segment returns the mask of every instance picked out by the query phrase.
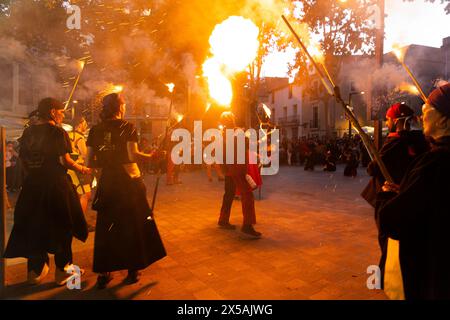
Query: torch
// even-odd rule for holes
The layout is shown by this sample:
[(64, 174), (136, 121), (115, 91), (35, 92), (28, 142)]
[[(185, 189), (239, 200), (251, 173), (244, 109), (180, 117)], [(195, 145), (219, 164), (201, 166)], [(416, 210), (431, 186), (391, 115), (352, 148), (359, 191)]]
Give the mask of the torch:
[[(74, 83), (74, 85), (69, 96), (69, 98), (66, 103), (65, 108), (65, 110), (67, 110), (71, 101), (73, 97), (73, 95), (75, 91), (79, 81), (82, 73), (84, 69), (85, 63), (85, 61), (79, 61), (80, 70), (76, 79)], [(72, 112), (72, 113), (74, 117), (74, 112)]]
[[(355, 128), (358, 131), (367, 150), (372, 159), (376, 161), (386, 181), (393, 183), (394, 181), (388, 171), (378, 152), (373, 143), (369, 137), (364, 131), (350, 108), (347, 103), (345, 103), (341, 96), (340, 88), (338, 86), (334, 85), (335, 83), (328, 72), (326, 76), (322, 70), (319, 67), (300, 38), (284, 15), (282, 15), (282, 18), (300, 45), (302, 49), (309, 59), (318, 73), (323, 83), (326, 83), (326, 78), (332, 84), (334, 88), (334, 92), (332, 95), (334, 95), (336, 99), (343, 107), (345, 112)], [(327, 90), (331, 93), (328, 86), (326, 86)], [(321, 66), (326, 70), (324, 65)]]
[[(167, 141), (168, 135), (170, 128), (170, 121), (172, 112), (174, 96), (174, 92), (175, 84), (171, 83), (167, 84), (166, 85), (171, 95), (170, 100), (170, 104), (169, 109), (164, 138), (161, 142), (161, 144), (159, 148), (161, 151), (161, 148), (167, 145)], [(162, 168), (162, 164), (161, 162), (158, 169), (157, 178), (154, 191), (153, 196), (151, 208), (152, 214), (154, 211), (155, 206), (161, 175)]]
[(406, 71), (416, 87), (424, 103), (427, 103), (428, 100), (424, 92), (416, 78), (412, 72), (406, 64), (404, 60), (404, 54), (401, 50), (400, 48), (394, 48), (393, 51), (398, 60)]

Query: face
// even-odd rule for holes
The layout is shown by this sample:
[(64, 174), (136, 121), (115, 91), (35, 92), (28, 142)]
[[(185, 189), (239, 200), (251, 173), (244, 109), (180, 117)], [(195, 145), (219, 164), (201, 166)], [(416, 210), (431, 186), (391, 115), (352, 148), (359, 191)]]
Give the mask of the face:
[(390, 131), (392, 132), (394, 131), (395, 133), (395, 122), (392, 118), (388, 117), (386, 117), (386, 123)]
[(84, 120), (79, 124), (78, 129), (81, 133), (83, 133), (87, 131), (88, 127), (86, 120)]
[(126, 112), (126, 104), (124, 103), (125, 104), (121, 104), (120, 109), (120, 117), (123, 118)]
[(51, 112), (52, 117), (55, 122), (59, 125), (62, 124), (63, 121), (65, 117), (65, 114), (64, 109), (52, 109)]
[(426, 136), (430, 136), (434, 138), (438, 138), (440, 129), (439, 124), (442, 123), (442, 116), (436, 109), (431, 106), (427, 104), (424, 104), (422, 108), (423, 114), (423, 123), (424, 133)]

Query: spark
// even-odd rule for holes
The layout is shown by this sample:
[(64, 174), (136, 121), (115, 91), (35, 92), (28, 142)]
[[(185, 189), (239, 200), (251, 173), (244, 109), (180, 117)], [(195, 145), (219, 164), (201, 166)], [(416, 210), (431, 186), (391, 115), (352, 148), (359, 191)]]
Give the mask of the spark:
[(169, 84), (165, 84), (168, 88), (169, 92), (172, 93), (174, 92), (175, 84), (173, 83), (167, 83)]

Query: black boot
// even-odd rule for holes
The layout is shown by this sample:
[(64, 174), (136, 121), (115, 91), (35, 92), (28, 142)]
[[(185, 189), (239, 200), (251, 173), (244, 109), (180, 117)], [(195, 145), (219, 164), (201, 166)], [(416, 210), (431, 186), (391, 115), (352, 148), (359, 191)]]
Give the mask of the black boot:
[(109, 273), (103, 273), (98, 276), (97, 281), (97, 288), (100, 289), (105, 289), (108, 283), (112, 280), (112, 276), (111, 273), (107, 272)]
[(252, 225), (243, 225), (242, 230), (241, 228), (242, 233), (243, 233), (246, 235), (256, 239), (261, 238), (262, 234), (263, 233), (258, 232), (254, 229)]
[(138, 282), (141, 274), (138, 270), (128, 270), (128, 275), (126, 279), (125, 278), (125, 283), (129, 284), (133, 284)]

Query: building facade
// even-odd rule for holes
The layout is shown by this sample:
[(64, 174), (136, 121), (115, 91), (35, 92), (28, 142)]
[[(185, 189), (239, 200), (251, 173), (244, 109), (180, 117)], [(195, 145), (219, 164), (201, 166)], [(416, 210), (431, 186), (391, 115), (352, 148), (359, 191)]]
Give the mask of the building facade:
[[(420, 115), (423, 103), (419, 96), (398, 90), (398, 86), (402, 82), (412, 83), (396, 58), (393, 53), (386, 53), (384, 57), (384, 66), (380, 71), (376, 66), (376, 62), (373, 56), (356, 56), (343, 57), (340, 61), (340, 71), (336, 82), (340, 85), (341, 95), (345, 102), (349, 103), (361, 126), (370, 128), (377, 117), (384, 119), (384, 114), (390, 105), (397, 102), (406, 102)], [(306, 137), (341, 137), (350, 133), (357, 133), (351, 127), (343, 109), (327, 92), (314, 70), (310, 70), (310, 75), (308, 83), (302, 83), (286, 84), (272, 89), (270, 93), (270, 99), (264, 101), (272, 110), (272, 121), (279, 126), (283, 138), (288, 139)], [(443, 44), (441, 48), (436, 48), (418, 45), (411, 45), (405, 48), (405, 62), (417, 78), (427, 96), (432, 90), (436, 79), (449, 79), (450, 65), (450, 37), (443, 39)]]

